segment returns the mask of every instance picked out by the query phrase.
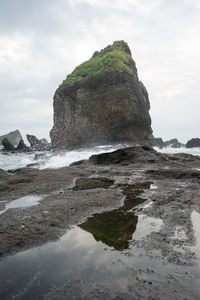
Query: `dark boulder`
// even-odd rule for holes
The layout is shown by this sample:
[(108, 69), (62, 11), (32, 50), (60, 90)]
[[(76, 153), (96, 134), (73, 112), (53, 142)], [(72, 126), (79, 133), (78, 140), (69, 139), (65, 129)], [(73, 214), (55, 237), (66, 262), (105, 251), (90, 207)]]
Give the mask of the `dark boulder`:
[(15, 151), (16, 150), (14, 146), (9, 140), (8, 138), (3, 138), (2, 143), (3, 147), (4, 145), (4, 150), (9, 151)]
[(186, 143), (186, 148), (189, 148), (200, 147), (200, 138), (193, 138)]
[(120, 164), (120, 163), (125, 164), (134, 163), (134, 164), (143, 162), (150, 163), (154, 163), (160, 161), (162, 161), (161, 162), (166, 160), (165, 156), (163, 154), (156, 151), (150, 147), (148, 146), (133, 146), (135, 147), (130, 147), (117, 150), (109, 153), (105, 153), (94, 155), (93, 155), (89, 158), (89, 162), (99, 165)]
[(18, 150), (27, 151), (28, 149), (28, 148), (24, 142), (22, 138), (19, 142), (19, 144), (18, 144), (16, 149)]
[(28, 141), (30, 144), (31, 148), (32, 148), (42, 143), (40, 141), (39, 138), (38, 140), (36, 136), (27, 134), (26, 136)]

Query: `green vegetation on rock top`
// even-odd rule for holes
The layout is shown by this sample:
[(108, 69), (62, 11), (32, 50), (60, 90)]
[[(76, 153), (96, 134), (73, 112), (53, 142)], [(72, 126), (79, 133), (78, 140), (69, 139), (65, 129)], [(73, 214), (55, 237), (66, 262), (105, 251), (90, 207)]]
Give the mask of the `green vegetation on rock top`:
[(74, 69), (74, 71), (70, 74), (67, 77), (63, 82), (63, 84), (68, 83), (73, 83), (84, 78), (89, 75), (95, 75), (102, 72), (109, 71), (118, 70), (125, 71), (129, 73), (134, 75), (135, 68), (135, 64), (131, 56), (131, 52), (129, 48), (127, 43), (123, 41), (115, 41), (112, 45), (108, 45), (107, 47), (103, 49), (99, 52), (95, 51), (91, 59), (83, 63)]

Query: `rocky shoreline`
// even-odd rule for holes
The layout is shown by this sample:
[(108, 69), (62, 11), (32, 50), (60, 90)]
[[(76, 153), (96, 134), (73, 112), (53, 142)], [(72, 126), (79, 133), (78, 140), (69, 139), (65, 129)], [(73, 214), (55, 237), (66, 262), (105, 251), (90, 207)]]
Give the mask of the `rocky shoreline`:
[[(200, 157), (184, 154), (176, 154), (172, 155), (162, 154), (146, 146), (138, 146), (117, 150), (111, 153), (100, 154), (92, 156), (89, 160), (77, 162), (70, 166), (58, 169), (50, 169), (40, 170), (29, 168), (24, 168), (8, 172), (0, 170), (0, 210), (5, 209), (5, 205), (19, 198), (29, 195), (42, 196), (42, 200), (35, 206), (24, 208), (9, 209), (0, 215), (0, 230), (1, 234), (0, 247), (1, 261), (7, 255), (55, 240), (64, 234), (71, 226), (83, 223), (90, 216), (122, 207), (127, 198), (133, 206), (139, 204), (138, 199), (142, 198), (151, 204), (137, 210), (137, 215), (144, 214), (151, 217), (160, 218), (164, 224), (158, 233), (153, 232), (142, 239), (133, 243), (145, 251), (147, 256), (152, 255), (153, 251), (160, 249), (159, 260), (164, 264), (171, 264), (177, 268), (183, 268), (186, 272), (182, 277), (183, 282), (188, 280), (187, 267), (196, 269), (198, 253), (191, 250), (195, 243), (195, 236), (191, 218), (192, 211), (200, 212), (199, 190), (200, 172)], [(177, 283), (177, 297), (172, 299), (190, 299), (186, 292), (188, 287), (184, 286), (186, 294), (185, 298), (181, 298), (182, 292), (179, 286), (181, 279), (173, 275)], [(150, 291), (155, 298), (142, 298), (145, 299), (161, 299), (158, 290)], [(162, 284), (157, 276), (151, 286), (157, 285), (162, 288)], [(184, 239), (177, 236), (177, 231), (180, 227), (184, 234)], [(142, 283), (133, 278), (136, 291)], [(162, 299), (167, 299), (166, 295), (170, 295), (166, 288), (163, 288), (164, 295)], [(119, 299), (131, 299), (129, 290), (126, 296)], [(143, 289), (147, 288), (149, 282), (143, 282)], [(197, 285), (194, 289), (194, 300), (198, 289)], [(131, 212), (123, 212), (124, 217)], [(153, 183), (155, 189), (150, 188)]]

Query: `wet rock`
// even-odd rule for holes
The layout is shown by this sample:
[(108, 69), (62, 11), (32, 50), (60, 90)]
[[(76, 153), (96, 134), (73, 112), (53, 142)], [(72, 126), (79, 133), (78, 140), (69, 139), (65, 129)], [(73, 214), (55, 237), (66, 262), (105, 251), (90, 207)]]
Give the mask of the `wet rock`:
[(176, 148), (185, 147), (185, 144), (181, 143), (175, 138), (168, 141), (166, 141), (162, 144), (164, 144), (164, 147), (169, 147)]
[(4, 145), (4, 150), (9, 151), (15, 151), (16, 150), (14, 146), (9, 140), (8, 138), (3, 138), (2, 143), (3, 147)]
[(183, 167), (187, 162), (188, 166), (190, 165), (190, 167), (194, 167), (198, 166), (198, 165), (200, 162), (200, 157), (185, 153), (176, 153), (178, 154), (168, 155), (167, 154), (168, 160), (170, 160), (177, 161), (183, 163)]
[(22, 138), (19, 142), (19, 144), (18, 144), (16, 149), (19, 150), (26, 151), (30, 150), (29, 149), (24, 142)]
[(40, 166), (39, 163), (30, 163), (29, 165), (28, 163), (26, 167), (34, 168), (35, 167), (39, 167)]
[(45, 143), (41, 140), (39, 140), (36, 136), (27, 134), (27, 139), (30, 144), (32, 150), (37, 151), (43, 151), (50, 150), (51, 148), (51, 147), (48, 143), (47, 144), (45, 139)]
[[(195, 231), (199, 226), (199, 222), (193, 227), (192, 214), (200, 211), (199, 195), (200, 165), (200, 158), (187, 154), (165, 155), (158, 153), (149, 146), (140, 146), (123, 149), (95, 157), (94, 162), (100, 161), (101, 165), (97, 165), (87, 161), (77, 166), (43, 170), (24, 168), (7, 172), (0, 169), (0, 210), (4, 209), (5, 203), (29, 195), (44, 195), (43, 200), (36, 206), (23, 209), (10, 209), (0, 215), (0, 256), (28, 249), (56, 239), (66, 233), (66, 229), (78, 226), (93, 234), (95, 239), (103, 242), (96, 245), (97, 261), (95, 254), (91, 256), (90, 250), (95, 240), (88, 244), (89, 251), (85, 251), (87, 239), (83, 241), (83, 248), (79, 245), (77, 252), (80, 258), (81, 249), (84, 249), (83, 256), (90, 262), (97, 263), (98, 267), (90, 271), (87, 264), (85, 266), (86, 273), (79, 273), (80, 267), (78, 260), (78, 269), (74, 269), (74, 260), (70, 261), (70, 268), (63, 266), (67, 276), (63, 278), (66, 285), (64, 295), (62, 291), (62, 283), (59, 287), (61, 293), (55, 294), (53, 298), (48, 295), (46, 299), (127, 299), (175, 299), (199, 299), (198, 281), (199, 275), (199, 250), (197, 242), (199, 235), (195, 236)], [(38, 288), (38, 282), (45, 279), (47, 283), (47, 289), (45, 293), (49, 290), (49, 266), (44, 259), (44, 252), (49, 256), (51, 251), (42, 249), (41, 264), (38, 260), (39, 249), (28, 251), (31, 259), (36, 252), (36, 265), (30, 269), (25, 265), (31, 284), (31, 289), (26, 290), (25, 298), (31, 298), (32, 288)], [(17, 287), (15, 295), (9, 290), (11, 296), (20, 295), (28, 281), (22, 267), (21, 274), (22, 284)], [(71, 259), (72, 240), (76, 244), (82, 240), (78, 232), (78, 240), (69, 232), (72, 239), (66, 240), (70, 250), (69, 256)], [(14, 275), (1, 278), (10, 286), (17, 281)], [(56, 250), (62, 248), (66, 251), (65, 247), (56, 247), (54, 256), (57, 252), (62, 265), (63, 259), (62, 252)], [(26, 251), (24, 255), (16, 256), (18, 262), (24, 257), (30, 262)], [(47, 271), (47, 278), (40, 272), (41, 268)], [(99, 257), (104, 263), (99, 269)], [(1, 257), (3, 264), (7, 261), (7, 257)], [(81, 274), (88, 274), (89, 269), (90, 273), (89, 279)], [(72, 276), (76, 282), (76, 286), (71, 283)], [(38, 292), (43, 294), (43, 284)], [(58, 274), (62, 274), (61, 269), (57, 268)], [(80, 285), (83, 277), (87, 279)], [(150, 188), (153, 182), (156, 188)], [(11, 260), (12, 267), (14, 261), (12, 255)], [(36, 294), (35, 298), (44, 296)], [(58, 281), (56, 276), (55, 289)], [(101, 282), (101, 288), (96, 286)], [(104, 294), (107, 286), (108, 293)], [(123, 294), (121, 289), (123, 285)]]
[(47, 159), (48, 157), (46, 154), (42, 153), (38, 154), (37, 152), (34, 157), (34, 160)]
[(186, 143), (186, 148), (189, 148), (200, 147), (200, 138), (194, 138), (190, 140)]
[(73, 186), (73, 190), (82, 190), (87, 189), (104, 188), (109, 188), (112, 184), (113, 186), (114, 180), (107, 178), (101, 177), (97, 177), (99, 178), (81, 178), (77, 179), (74, 188)]
[(147, 162), (154, 163), (157, 161), (161, 161), (165, 160), (165, 156), (160, 153), (159, 153), (150, 147), (146, 146), (136, 146), (134, 147), (130, 147), (122, 149), (117, 150), (109, 153), (105, 153), (96, 155), (92, 155), (89, 159), (89, 162), (99, 165), (104, 164), (118, 164), (126, 162), (129, 163)]
[(171, 178), (176, 179), (200, 179), (200, 171), (196, 170), (186, 169), (179, 169), (173, 168), (175, 169), (158, 169), (148, 170), (147, 169), (146, 174), (150, 175), (154, 178), (161, 179)]
[(42, 143), (39, 139), (38, 140), (36, 136), (27, 134), (26, 136), (28, 141), (30, 144), (30, 145), (32, 148)]
[(160, 149), (164, 147), (163, 141), (162, 138), (156, 138), (152, 137), (154, 138), (148, 138), (140, 140), (134, 143), (137, 144), (138, 144), (142, 146), (147, 146), (153, 148), (151, 147), (156, 147), (160, 148)]

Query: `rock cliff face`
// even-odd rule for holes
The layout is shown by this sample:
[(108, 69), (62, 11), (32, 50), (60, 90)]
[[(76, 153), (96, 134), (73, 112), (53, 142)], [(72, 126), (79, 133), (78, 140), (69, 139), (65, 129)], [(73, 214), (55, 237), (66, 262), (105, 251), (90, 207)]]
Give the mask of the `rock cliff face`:
[(53, 147), (70, 149), (85, 146), (90, 146), (96, 144), (100, 144), (126, 141), (127, 142), (134, 141), (145, 138), (152, 133), (151, 124), (151, 119), (149, 113), (150, 105), (147, 91), (138, 78), (136, 66), (131, 56), (130, 50), (127, 44), (122, 41), (118, 41), (107, 47), (99, 52), (95, 52), (92, 58), (78, 67), (71, 73), (57, 90), (54, 97), (54, 126), (50, 133)]

